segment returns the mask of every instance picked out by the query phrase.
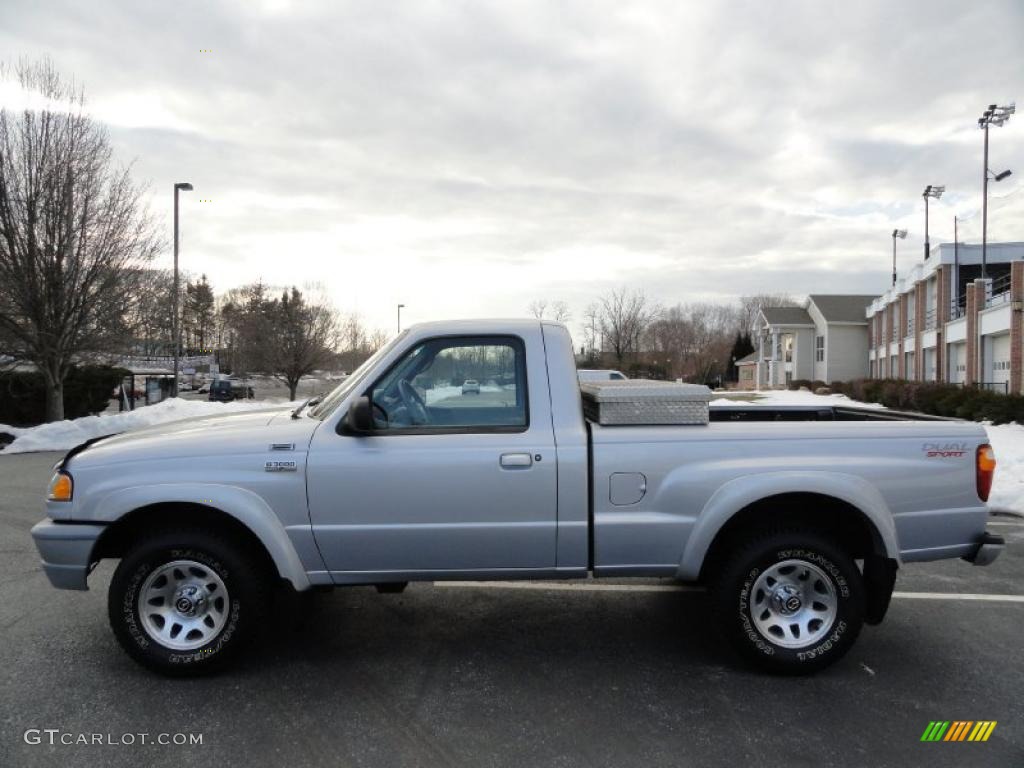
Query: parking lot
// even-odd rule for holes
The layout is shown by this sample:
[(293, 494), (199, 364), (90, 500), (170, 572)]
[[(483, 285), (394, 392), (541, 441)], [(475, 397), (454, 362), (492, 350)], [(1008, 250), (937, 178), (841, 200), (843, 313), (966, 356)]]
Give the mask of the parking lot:
[[(835, 667), (812, 679), (774, 678), (741, 670), (710, 628), (701, 591), (679, 591), (663, 581), (564, 584), (411, 586), (404, 594), (380, 595), (370, 588), (353, 588), (284, 605), (243, 663), (215, 679), (167, 680), (148, 673), (122, 654), (106, 623), (105, 591), (114, 564), (102, 562), (85, 593), (52, 590), (41, 570), (28, 530), (42, 515), (41, 494), (58, 454), (0, 456), (0, 642), (7, 658), (0, 672), (0, 766), (86, 765), (505, 766), (599, 766), (780, 765), (795, 766), (1024, 765), (1024, 519), (994, 517), (990, 530), (1006, 537), (1010, 547), (992, 567), (979, 569), (959, 561), (906, 567), (886, 623), (866, 629), (851, 653)], [(202, 745), (111, 744), (59, 745), (25, 743), (28, 729), (51, 729), (124, 741), (124, 734), (202, 734)], [(920, 743), (921, 734), (931, 720), (996, 720), (998, 725), (987, 743)]]

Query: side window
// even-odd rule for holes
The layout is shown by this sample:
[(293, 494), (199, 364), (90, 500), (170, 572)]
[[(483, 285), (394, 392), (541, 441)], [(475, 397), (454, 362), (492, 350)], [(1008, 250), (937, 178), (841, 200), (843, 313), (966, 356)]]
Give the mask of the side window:
[(525, 368), (525, 348), (520, 338), (502, 337), (454, 337), (431, 339), (414, 347), (374, 384), (369, 393), (376, 425), (379, 430), (426, 430), (465, 429), (483, 431), (523, 431), (528, 425), (528, 415)]

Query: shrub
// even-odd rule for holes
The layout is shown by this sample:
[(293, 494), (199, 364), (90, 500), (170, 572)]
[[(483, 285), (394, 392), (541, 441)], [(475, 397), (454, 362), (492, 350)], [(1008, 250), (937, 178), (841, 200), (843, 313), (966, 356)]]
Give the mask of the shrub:
[[(81, 366), (70, 369), (64, 384), (64, 398), (65, 418), (71, 419), (104, 411), (108, 405), (113, 391), (128, 372), (123, 369), (106, 366)], [(37, 372), (13, 372), (0, 375), (0, 423), (16, 426), (29, 426), (41, 423), (45, 420), (45, 383), (42, 374)]]
[(915, 411), (931, 415), (988, 421), (998, 424), (1015, 421), (1024, 425), (1024, 395), (1005, 395), (974, 387), (934, 382), (921, 382), (887, 379), (883, 380), (857, 380), (849, 382), (834, 382), (831, 386), (833, 391), (863, 402), (878, 403), (893, 409)]

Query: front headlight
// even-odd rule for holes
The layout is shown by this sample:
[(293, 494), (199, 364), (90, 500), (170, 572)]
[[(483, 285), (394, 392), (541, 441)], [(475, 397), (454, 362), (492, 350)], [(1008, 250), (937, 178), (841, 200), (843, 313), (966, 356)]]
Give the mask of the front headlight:
[(73, 494), (73, 481), (71, 475), (63, 471), (58, 471), (53, 476), (50, 482), (48, 491), (47, 500), (51, 501), (68, 502), (72, 500)]

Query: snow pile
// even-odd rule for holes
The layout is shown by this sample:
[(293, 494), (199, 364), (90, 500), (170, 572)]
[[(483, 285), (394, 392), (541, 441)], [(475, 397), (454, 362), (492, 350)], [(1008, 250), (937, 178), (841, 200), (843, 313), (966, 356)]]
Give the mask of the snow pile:
[(806, 391), (779, 390), (775, 391), (754, 392), (740, 391), (730, 392), (728, 397), (722, 397), (712, 400), (710, 404), (720, 406), (742, 404), (751, 404), (769, 406), (849, 406), (873, 408), (884, 408), (881, 404), (864, 403), (853, 400), (842, 394), (824, 395), (819, 395)]
[(989, 503), (993, 508), (1010, 510), (1024, 514), (1024, 426), (1015, 423), (1000, 425), (984, 425), (997, 459), (997, 466), (992, 490), (990, 494)]
[(133, 411), (82, 417), (77, 419), (50, 423), (28, 428), (17, 428), (0, 424), (0, 431), (16, 436), (15, 440), (3, 450), (2, 454), (9, 454), (36, 451), (66, 451), (91, 438), (189, 418), (287, 406), (284, 401), (235, 401), (226, 403), (174, 398), (151, 406), (141, 407)]

